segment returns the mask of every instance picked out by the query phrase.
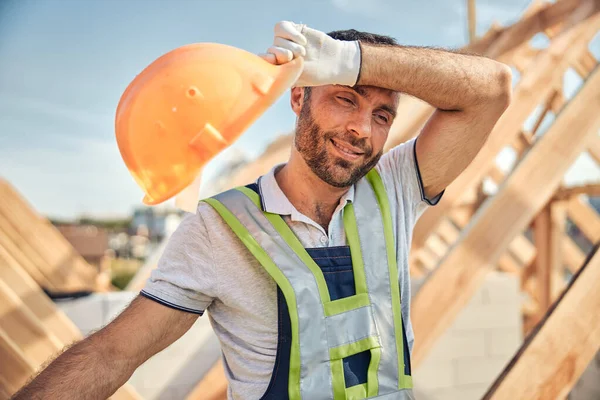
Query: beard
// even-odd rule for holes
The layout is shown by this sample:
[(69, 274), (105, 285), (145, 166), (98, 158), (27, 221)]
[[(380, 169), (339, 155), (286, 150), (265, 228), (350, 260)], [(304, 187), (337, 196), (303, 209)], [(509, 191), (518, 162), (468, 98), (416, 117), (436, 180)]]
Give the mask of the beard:
[[(304, 103), (300, 112), (294, 141), (295, 147), (314, 174), (322, 180), (333, 187), (342, 188), (350, 187), (367, 174), (378, 162), (382, 155), (383, 150), (373, 155), (373, 150), (366, 138), (359, 139), (353, 134), (346, 131), (342, 132), (324, 131), (319, 127), (311, 114), (310, 101)], [(334, 137), (353, 146), (363, 152), (361, 156), (356, 162), (352, 162), (330, 153), (328, 147)]]

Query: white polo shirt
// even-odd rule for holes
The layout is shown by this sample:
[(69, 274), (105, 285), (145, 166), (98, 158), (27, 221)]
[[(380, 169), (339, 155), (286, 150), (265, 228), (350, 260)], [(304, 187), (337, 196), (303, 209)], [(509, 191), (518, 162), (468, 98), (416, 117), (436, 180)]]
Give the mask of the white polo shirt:
[[(240, 241), (212, 207), (201, 201), (196, 214), (187, 214), (167, 245), (157, 267), (153, 272), (141, 294), (165, 305), (185, 311), (201, 314), (206, 310), (214, 330), (221, 343), (226, 374), (229, 384), (228, 399), (259, 399), (267, 389), (275, 362), (278, 336), (276, 284), (255, 258)], [(438, 203), (442, 194), (431, 200), (425, 198), (415, 156), (415, 138), (396, 147), (383, 155), (376, 167), (381, 176), (389, 198), (394, 226), (403, 318), (409, 347), (412, 353), (414, 339), (410, 317), (410, 286), (408, 257), (414, 224), (427, 206)], [(305, 248), (347, 246), (341, 210), (354, 196), (354, 186), (341, 198), (332, 218), (327, 231), (309, 218), (296, 210), (278, 186), (273, 173), (283, 165), (279, 165), (257, 180), (265, 211), (281, 215)]]

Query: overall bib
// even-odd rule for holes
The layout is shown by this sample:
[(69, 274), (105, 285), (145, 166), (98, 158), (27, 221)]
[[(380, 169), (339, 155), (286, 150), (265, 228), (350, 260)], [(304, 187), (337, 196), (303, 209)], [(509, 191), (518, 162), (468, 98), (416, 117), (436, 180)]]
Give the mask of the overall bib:
[(230, 190), (204, 200), (214, 208), (277, 283), (278, 325), (278, 347), (272, 378), (262, 399), (324, 399), (413, 399), (410, 357), (401, 313), (399, 284), (392, 223), (388, 200), (379, 173), (374, 169), (356, 184), (354, 201), (346, 205), (342, 212), (347, 246), (305, 249), (280, 215), (263, 212), (256, 184)]

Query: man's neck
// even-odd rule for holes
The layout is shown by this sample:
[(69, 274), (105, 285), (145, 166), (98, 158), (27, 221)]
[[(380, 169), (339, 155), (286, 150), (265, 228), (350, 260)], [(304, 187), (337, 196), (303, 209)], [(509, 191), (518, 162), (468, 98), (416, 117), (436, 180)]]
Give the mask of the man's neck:
[(280, 188), (295, 208), (300, 212), (319, 224), (327, 231), (329, 223), (335, 210), (339, 203), (341, 197), (348, 192), (349, 188), (337, 188), (330, 185), (323, 181), (315, 175), (305, 162), (297, 157), (291, 157), (288, 163), (275, 173), (275, 178)]

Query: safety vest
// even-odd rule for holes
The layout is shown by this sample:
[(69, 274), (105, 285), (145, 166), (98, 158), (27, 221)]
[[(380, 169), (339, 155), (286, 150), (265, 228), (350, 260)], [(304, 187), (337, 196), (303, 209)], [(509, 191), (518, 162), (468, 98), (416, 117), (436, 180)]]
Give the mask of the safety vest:
[[(289, 348), (289, 371), (287, 375), (287, 394), (291, 400), (302, 399), (413, 399), (410, 371), (410, 358), (402, 319), (394, 234), (389, 203), (382, 180), (376, 170), (372, 170), (355, 184), (355, 198), (343, 208), (343, 222), (350, 254), (356, 294), (346, 297), (332, 300), (322, 271), (280, 215), (262, 211), (259, 195), (249, 187), (238, 187), (204, 200), (214, 208), (274, 280), (283, 296), (288, 310), (291, 329), (291, 344)], [(370, 356), (365, 367), (365, 382), (347, 387), (344, 370), (349, 359), (360, 354)]]

